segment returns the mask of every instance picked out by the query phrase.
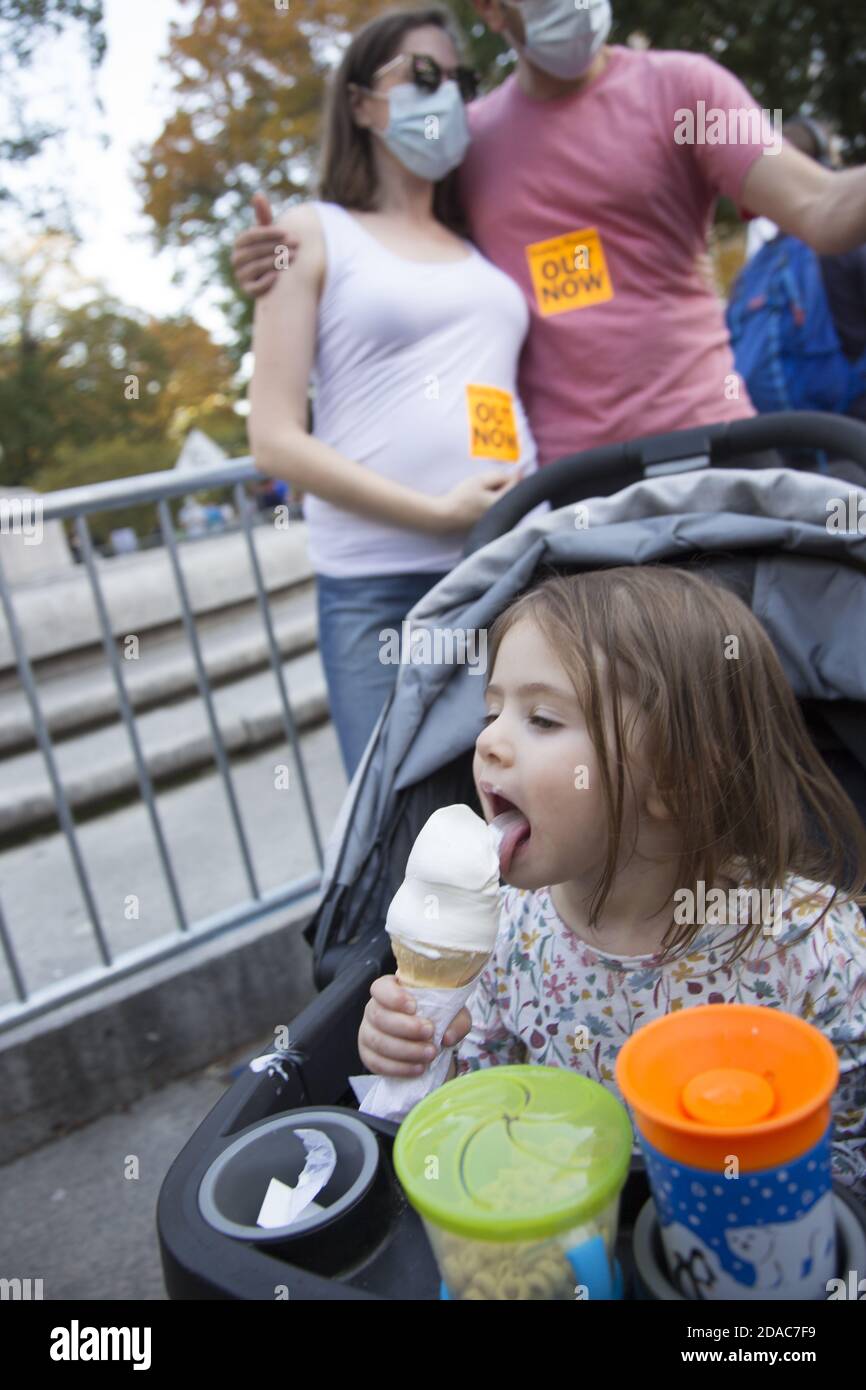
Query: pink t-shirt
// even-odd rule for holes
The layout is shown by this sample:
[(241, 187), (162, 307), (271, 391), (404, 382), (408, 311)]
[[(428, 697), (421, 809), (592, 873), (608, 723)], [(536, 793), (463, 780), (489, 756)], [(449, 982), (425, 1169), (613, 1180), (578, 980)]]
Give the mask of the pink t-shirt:
[[(482, 252), (520, 284), (531, 306), (531, 328), (521, 358), (519, 388), (535, 436), (542, 465), (571, 452), (642, 435), (754, 415), (744, 382), (737, 378), (721, 303), (713, 286), (706, 242), (718, 193), (738, 199), (743, 178), (763, 149), (759, 118), (743, 119), (737, 113), (761, 110), (733, 74), (703, 55), (611, 47), (606, 68), (584, 91), (547, 101), (529, 99), (512, 74), (499, 88), (468, 107), (473, 138), (459, 177), (472, 236)], [(689, 135), (681, 110), (694, 112), (693, 143), (678, 143), (674, 134)], [(722, 134), (726, 143), (708, 143)]]

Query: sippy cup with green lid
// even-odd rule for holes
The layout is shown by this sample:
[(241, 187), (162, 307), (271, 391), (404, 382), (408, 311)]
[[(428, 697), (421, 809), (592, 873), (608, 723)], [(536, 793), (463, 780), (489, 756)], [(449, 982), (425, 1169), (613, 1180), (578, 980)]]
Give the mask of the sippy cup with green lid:
[(628, 1112), (615, 1096), (596, 1082), (563, 1069), (539, 1065), (495, 1066), (455, 1078), (414, 1106), (397, 1133), (393, 1151), (394, 1169), (410, 1203), (421, 1215), (442, 1276), (442, 1297), (458, 1300), (560, 1300), (621, 1298), (621, 1280), (614, 1256), (620, 1192), (628, 1175), (633, 1138)]

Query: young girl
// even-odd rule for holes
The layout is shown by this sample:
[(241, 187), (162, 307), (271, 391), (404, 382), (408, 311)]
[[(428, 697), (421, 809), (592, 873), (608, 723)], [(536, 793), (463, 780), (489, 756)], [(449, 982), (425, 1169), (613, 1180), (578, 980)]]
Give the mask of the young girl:
[[(476, 743), (473, 772), (483, 814), (488, 821), (511, 807), (520, 811), (500, 850), (504, 883), (497, 945), (466, 1008), (452, 1022), (443, 1043), (462, 1041), (448, 1076), (493, 1064), (531, 1062), (570, 1067), (615, 1091), (616, 1052), (635, 1029), (671, 1011), (702, 1003), (747, 1002), (782, 1008), (821, 1029), (839, 1052), (840, 1080), (834, 1100), (834, 1174), (866, 1198), (866, 923), (858, 905), (866, 878), (866, 835), (855, 808), (814, 747), (770, 639), (751, 612), (731, 591), (692, 572), (646, 565), (549, 578), (514, 601), (490, 627), (486, 720)], [(430, 1060), (429, 1028), (394, 975), (375, 980), (359, 1035), (359, 1054), (370, 1072), (398, 1076), (421, 1072)]]

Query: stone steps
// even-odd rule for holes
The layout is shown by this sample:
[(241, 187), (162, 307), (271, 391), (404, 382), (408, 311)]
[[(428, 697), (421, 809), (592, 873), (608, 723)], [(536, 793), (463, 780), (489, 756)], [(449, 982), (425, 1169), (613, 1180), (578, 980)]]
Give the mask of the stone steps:
[[(103, 648), (87, 648), (85, 652), (41, 664), (36, 674), (41, 709), (52, 737), (61, 739), (120, 718), (117, 690)], [(124, 683), (133, 709), (146, 710), (198, 691), (193, 654), (181, 623), (141, 635), (134, 658), (122, 661)], [(218, 685), (269, 665), (269, 649), (258, 603), (248, 603), (195, 620), (204, 662), (212, 685)], [(313, 585), (305, 583), (269, 597), (270, 613), (279, 650), (286, 658), (311, 650), (317, 643)], [(29, 704), (19, 682), (7, 676), (0, 690), (0, 757), (37, 746)]]
[[(66, 740), (54, 746), (63, 787), (73, 811), (93, 812), (125, 795), (138, 795), (139, 785), (131, 743), (124, 723), (118, 722)], [(172, 703), (139, 715), (136, 722), (146, 766), (154, 785), (171, 783), (183, 775), (208, 768), (214, 763), (213, 741), (204, 702), (198, 697)], [(237, 679), (213, 691), (217, 722), (228, 754), (248, 752), (283, 738), (282, 701), (271, 669)], [(0, 840), (16, 837), (25, 829), (51, 828), (55, 823), (53, 794), (42, 754), (37, 749), (3, 760), (0, 790)], [(325, 681), (317, 649), (284, 662), (282, 668), (293, 716), (298, 729), (306, 729), (329, 718)]]

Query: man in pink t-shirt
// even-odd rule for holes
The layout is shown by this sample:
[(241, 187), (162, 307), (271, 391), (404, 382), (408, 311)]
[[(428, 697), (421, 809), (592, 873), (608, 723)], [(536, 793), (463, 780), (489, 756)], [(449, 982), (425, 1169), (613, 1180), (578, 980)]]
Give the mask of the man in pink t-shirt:
[(468, 108), (472, 142), (460, 170), (460, 189), (472, 236), (482, 252), (520, 284), (530, 304), (531, 327), (521, 361), (520, 391), (533, 426), (542, 465), (573, 451), (653, 433), (753, 415), (745, 385), (736, 374), (721, 303), (713, 284), (707, 237), (718, 192), (738, 199), (743, 177), (761, 153), (761, 143), (682, 146), (674, 142), (675, 112), (705, 101), (707, 108), (758, 108), (735, 76), (706, 58), (688, 53), (641, 51), (615, 46), (604, 49), (599, 70), (584, 89), (544, 100), (528, 96), (518, 72)]
[[(707, 244), (716, 198), (721, 192), (754, 213), (764, 213), (820, 250), (835, 236), (856, 242), (866, 234), (866, 170), (814, 179), (814, 165), (780, 137), (778, 118), (762, 112), (738, 78), (706, 56), (605, 45), (612, 15), (607, 0), (527, 0), (523, 3), (473, 0), (481, 20), (507, 37), (519, 53), (517, 68), (500, 86), (468, 107), (472, 141), (460, 170), (460, 189), (473, 237), (482, 252), (520, 283), (531, 307), (531, 327), (521, 360), (520, 391), (535, 432), (541, 465), (569, 453), (646, 434), (742, 418), (755, 414), (744, 384), (736, 373), (721, 303), (713, 286)], [(850, 201), (844, 227), (832, 221), (845, 191)]]

